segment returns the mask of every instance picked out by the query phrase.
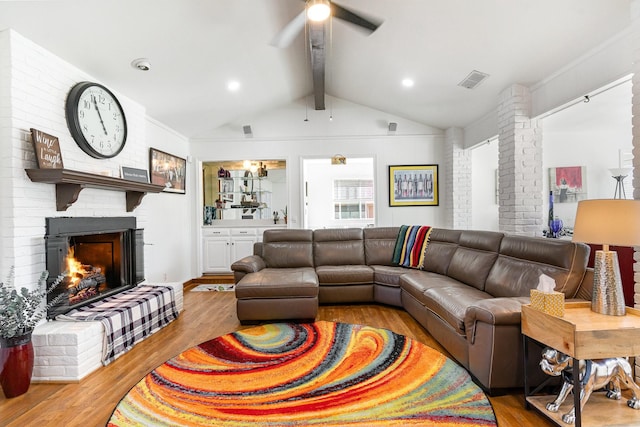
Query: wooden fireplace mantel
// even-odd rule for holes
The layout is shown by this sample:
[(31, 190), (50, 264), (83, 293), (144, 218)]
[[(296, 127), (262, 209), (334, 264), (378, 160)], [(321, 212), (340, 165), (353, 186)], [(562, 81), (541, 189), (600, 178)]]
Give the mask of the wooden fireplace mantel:
[(131, 212), (140, 204), (143, 197), (148, 193), (158, 193), (164, 190), (164, 186), (121, 179), (102, 175), (63, 169), (24, 169), (32, 182), (56, 184), (56, 205), (57, 211), (64, 211), (76, 201), (80, 192), (84, 188), (94, 188), (118, 191), (122, 191), (126, 193), (126, 206), (127, 212)]

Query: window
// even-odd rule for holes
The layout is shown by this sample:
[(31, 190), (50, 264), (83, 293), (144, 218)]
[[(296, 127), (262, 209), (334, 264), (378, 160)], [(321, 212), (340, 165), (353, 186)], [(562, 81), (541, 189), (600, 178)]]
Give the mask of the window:
[(374, 219), (374, 193), (373, 180), (344, 179), (334, 180), (333, 202), (334, 204), (334, 219), (338, 220), (349, 219), (359, 220), (364, 219)]

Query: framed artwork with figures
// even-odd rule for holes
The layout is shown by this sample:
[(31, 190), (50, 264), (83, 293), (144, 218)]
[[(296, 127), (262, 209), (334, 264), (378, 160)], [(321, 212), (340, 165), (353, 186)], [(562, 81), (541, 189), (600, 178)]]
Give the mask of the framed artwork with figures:
[(438, 180), (438, 165), (398, 165), (396, 166), (389, 166), (389, 206), (439, 206)]
[(170, 154), (150, 147), (149, 160), (151, 183), (165, 186), (164, 191), (174, 193), (185, 194), (186, 168), (186, 159)]
[(553, 203), (576, 203), (587, 198), (586, 167), (582, 166), (567, 166), (563, 167), (549, 168), (549, 188), (553, 195)]

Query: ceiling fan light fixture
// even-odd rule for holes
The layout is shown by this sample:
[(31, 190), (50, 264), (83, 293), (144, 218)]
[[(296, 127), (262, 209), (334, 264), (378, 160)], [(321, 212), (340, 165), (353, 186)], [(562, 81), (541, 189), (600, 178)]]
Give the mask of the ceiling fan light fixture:
[(310, 20), (318, 22), (324, 21), (329, 17), (331, 9), (330, 8), (330, 4), (328, 0), (309, 0), (307, 3), (307, 16)]

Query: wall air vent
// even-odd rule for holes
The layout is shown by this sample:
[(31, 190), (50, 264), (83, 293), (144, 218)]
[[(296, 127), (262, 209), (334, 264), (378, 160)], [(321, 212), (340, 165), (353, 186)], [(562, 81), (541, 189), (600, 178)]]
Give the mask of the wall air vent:
[(457, 85), (464, 87), (468, 89), (474, 89), (488, 77), (490, 76), (485, 73), (475, 70), (474, 70), (466, 76), (464, 80)]

